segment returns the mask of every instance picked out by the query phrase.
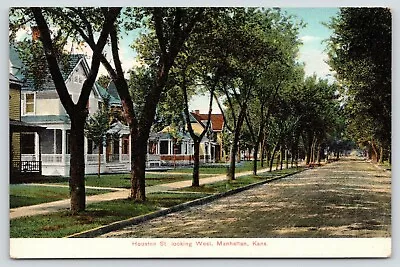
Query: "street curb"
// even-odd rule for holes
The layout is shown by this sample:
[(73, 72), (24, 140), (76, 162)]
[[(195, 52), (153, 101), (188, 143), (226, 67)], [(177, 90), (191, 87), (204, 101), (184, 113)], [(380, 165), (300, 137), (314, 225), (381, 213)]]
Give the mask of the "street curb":
[(161, 210), (157, 211), (144, 215), (138, 216), (124, 220), (119, 221), (103, 226), (88, 230), (78, 233), (64, 237), (65, 238), (92, 238), (113, 231), (118, 230), (127, 226), (132, 225), (136, 225), (149, 220), (159, 217), (164, 216), (171, 213), (184, 210), (190, 207), (192, 207), (205, 204), (221, 198), (235, 194), (252, 188), (261, 185), (299, 173), (308, 169), (307, 168), (291, 173), (280, 176), (263, 181), (251, 184), (238, 188), (228, 191), (201, 198), (191, 201), (183, 203)]

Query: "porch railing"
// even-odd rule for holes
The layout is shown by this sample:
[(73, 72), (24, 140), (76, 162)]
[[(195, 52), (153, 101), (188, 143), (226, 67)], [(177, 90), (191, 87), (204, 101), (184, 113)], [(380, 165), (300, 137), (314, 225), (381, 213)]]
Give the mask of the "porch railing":
[(122, 154), (121, 157), (121, 162), (129, 162), (130, 160), (130, 155), (128, 154)]
[[(41, 155), (42, 161), (43, 163), (52, 164), (58, 164), (63, 162), (63, 156), (60, 154), (43, 154)], [(68, 162), (69, 162), (69, 156), (70, 155), (65, 155), (65, 161)], [(68, 156), (68, 158), (66, 157)]]
[(12, 161), (12, 165), (11, 172), (15, 174), (27, 174), (32, 173), (41, 174), (42, 172), (42, 165), (41, 161)]
[[(89, 164), (97, 164), (99, 161), (99, 155), (97, 154), (87, 154), (85, 155), (86, 159), (86, 162)], [(103, 163), (105, 162), (104, 155), (105, 154), (101, 154), (100, 157), (100, 162)]]

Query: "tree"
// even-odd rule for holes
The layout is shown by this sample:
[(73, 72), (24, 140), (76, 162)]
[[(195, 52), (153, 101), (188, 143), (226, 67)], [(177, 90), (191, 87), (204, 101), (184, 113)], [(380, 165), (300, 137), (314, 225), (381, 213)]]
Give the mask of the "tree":
[[(172, 70), (174, 84), (181, 89), (183, 97), (183, 105), (184, 115), (188, 131), (193, 141), (194, 152), (193, 155), (193, 169), (192, 186), (199, 186), (200, 149), (200, 144), (204, 137), (210, 133), (212, 107), (214, 94), (221, 77), (221, 70), (218, 59), (215, 59), (215, 55), (219, 52), (217, 44), (221, 42), (220, 38), (225, 34), (216, 30), (223, 22), (223, 18), (228, 13), (227, 9), (216, 9), (206, 13), (202, 24), (195, 29), (177, 57), (177, 63)], [(205, 92), (209, 93), (209, 98), (207, 122), (205, 124), (203, 129), (200, 133), (196, 133), (192, 126), (192, 117), (189, 112), (189, 100), (191, 95), (200, 92)]]
[[(71, 27), (56, 19), (58, 13), (68, 10), (63, 8), (47, 8), (31, 7), (33, 8), (12, 9), (10, 16), (12, 20), (10, 27), (13, 32), (26, 24), (31, 24), (35, 21), (39, 36), (39, 40), (41, 44), (48, 68), (61, 102), (71, 121), (70, 148), (71, 159), (70, 160), (70, 178), (69, 183), (71, 198), (71, 212), (76, 213), (84, 210), (86, 205), (85, 196), (85, 188), (84, 177), (85, 173), (84, 150), (84, 126), (87, 115), (86, 105), (98, 73), (103, 49), (107, 42), (109, 34), (113, 27), (114, 23), (119, 15), (121, 8), (106, 8), (88, 9), (98, 13), (97, 18), (102, 19), (103, 23), (99, 23), (99, 36), (96, 42), (92, 31), (93, 43), (93, 53), (90, 71), (86, 80), (84, 81), (79, 99), (76, 104), (72, 101), (60, 70), (59, 57), (60, 51), (56, 49), (57, 40), (63, 36), (65, 41), (70, 37), (77, 37), (70, 32)], [(54, 25), (58, 30), (56, 35), (52, 34), (49, 28), (49, 23), (56, 24)], [(62, 36), (65, 30), (66, 35)], [(11, 38), (16, 35), (12, 34)]]
[(97, 80), (97, 81), (101, 87), (102, 86), (103, 88), (107, 88), (111, 80), (109, 76), (105, 75), (100, 75)]
[(359, 144), (368, 144), (374, 152), (374, 158), (378, 160), (388, 156), (391, 151), (391, 76), (392, 16), (389, 8), (341, 8), (338, 17), (333, 19), (327, 26), (333, 30), (333, 35), (328, 39), (329, 65), (336, 72), (335, 76), (341, 86), (340, 91), (344, 104), (344, 109), (346, 116), (346, 123), (348, 127), (348, 131)]
[[(100, 55), (100, 60), (114, 83), (118, 92), (123, 110), (124, 118), (130, 129), (131, 141), (131, 185), (130, 198), (139, 201), (145, 201), (145, 163), (148, 137), (156, 115), (156, 109), (167, 83), (169, 72), (177, 55), (193, 29), (202, 17), (205, 8), (125, 8), (124, 13), (124, 19), (115, 24), (109, 32), (112, 58), (111, 64), (104, 55)], [(135, 46), (144, 68), (148, 68), (151, 78), (148, 90), (144, 92), (142, 105), (134, 105), (128, 84), (125, 78), (119, 54), (119, 33), (123, 28), (128, 31), (138, 28), (139, 26), (146, 29), (140, 39)], [(87, 8), (71, 8), (71, 15), (59, 14), (64, 20), (71, 24), (74, 30), (80, 33), (83, 40), (93, 51), (96, 47), (93, 33), (98, 24), (89, 22), (87, 18), (93, 15)], [(140, 42), (152, 35), (156, 35), (154, 45), (157, 49), (149, 49)], [(82, 20), (82, 24), (77, 24), (74, 18)], [(152, 51), (157, 53), (148, 54)]]
[[(123, 77), (123, 73), (118, 53), (118, 37), (116, 31), (111, 31), (111, 40), (112, 50), (116, 71), (105, 62), (104, 63), (111, 77), (115, 84), (122, 102), (125, 116), (131, 132), (131, 149), (132, 153), (131, 158), (131, 166), (132, 170), (131, 177), (131, 189), (130, 198), (142, 201), (146, 200), (145, 193), (145, 161), (147, 150), (147, 142), (154, 119), (156, 115), (156, 109), (162, 95), (166, 88), (169, 73), (180, 50), (189, 37), (193, 29), (203, 15), (204, 8), (142, 8), (144, 9), (128, 10), (128, 15), (141, 18), (144, 22), (148, 30), (137, 43), (135, 47), (138, 52), (139, 56), (144, 63), (144, 68), (148, 68), (151, 79), (149, 81), (148, 88), (143, 97), (143, 104), (138, 107), (142, 107), (139, 111), (134, 109), (133, 105), (126, 82)], [(156, 49), (150, 49), (144, 44), (148, 44), (145, 39), (156, 36), (155, 40), (152, 44), (156, 46)]]
[(100, 178), (101, 168), (101, 149), (106, 141), (107, 136), (107, 132), (110, 128), (111, 117), (111, 113), (109, 103), (109, 98), (105, 98), (102, 107), (93, 115), (89, 115), (87, 120), (85, 124), (85, 135), (88, 140), (94, 142), (98, 149), (98, 178)]
[[(219, 95), (225, 97), (225, 103), (228, 107), (227, 112), (223, 112), (227, 128), (233, 133), (233, 138), (230, 153), (230, 164), (228, 178), (235, 179), (235, 160), (238, 149), (238, 145), (242, 132), (242, 125), (246, 122), (250, 139), (254, 150), (255, 165), (254, 172), (256, 173), (256, 164), (259, 145), (262, 139), (266, 113), (270, 112), (268, 106), (272, 104), (276, 89), (280, 87), (280, 83), (284, 80), (284, 73), (289, 72), (294, 63), (298, 44), (297, 35), (298, 25), (293, 23), (278, 10), (266, 9), (238, 9), (229, 17), (225, 32), (221, 31), (225, 37), (224, 47), (219, 48), (226, 54), (222, 55), (225, 76), (218, 91)], [(248, 108), (254, 103), (254, 107), (259, 103), (258, 115), (252, 114), (259, 118), (258, 123), (250, 123)], [(281, 72), (277, 71), (274, 78), (275, 85), (269, 82), (270, 72), (279, 66)]]

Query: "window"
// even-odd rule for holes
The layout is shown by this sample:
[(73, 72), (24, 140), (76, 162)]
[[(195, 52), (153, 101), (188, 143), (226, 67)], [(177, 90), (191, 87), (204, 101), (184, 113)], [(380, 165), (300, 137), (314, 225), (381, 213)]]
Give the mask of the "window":
[(182, 154), (182, 147), (181, 143), (176, 143), (178, 144), (174, 144), (174, 154), (178, 154), (176, 155)]
[(34, 134), (28, 133), (26, 134), (21, 134), (21, 154), (35, 154), (35, 138)]
[(129, 137), (125, 136), (123, 137), (122, 138), (122, 154), (129, 154)]
[(168, 154), (169, 151), (168, 150), (169, 142), (167, 141), (162, 140), (164, 141), (160, 141), (160, 154)]
[(74, 83), (82, 84), (83, 83), (83, 79), (82, 75), (76, 74), (75, 74), (73, 79)]
[(151, 154), (156, 154), (157, 150), (157, 142), (153, 141), (149, 141), (148, 146), (148, 153)]
[(34, 93), (28, 93), (26, 94), (25, 95), (25, 103), (24, 108), (25, 112), (23, 113), (28, 114), (33, 114), (35, 111), (35, 97)]

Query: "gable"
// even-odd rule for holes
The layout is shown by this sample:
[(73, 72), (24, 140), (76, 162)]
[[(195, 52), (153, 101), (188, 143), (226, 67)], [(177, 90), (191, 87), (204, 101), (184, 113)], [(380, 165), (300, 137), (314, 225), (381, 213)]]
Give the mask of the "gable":
[[(210, 118), (211, 122), (211, 126), (213, 131), (222, 131), (224, 122), (224, 119), (222, 114), (211, 114)], [(199, 123), (200, 123), (204, 128), (208, 120), (208, 114), (192, 113), (191, 112), (192, 117)]]

